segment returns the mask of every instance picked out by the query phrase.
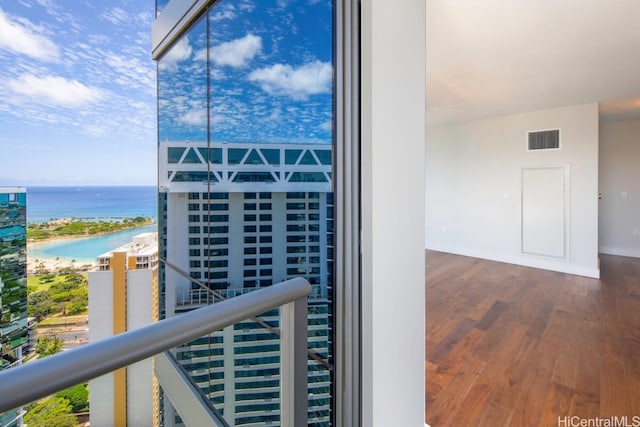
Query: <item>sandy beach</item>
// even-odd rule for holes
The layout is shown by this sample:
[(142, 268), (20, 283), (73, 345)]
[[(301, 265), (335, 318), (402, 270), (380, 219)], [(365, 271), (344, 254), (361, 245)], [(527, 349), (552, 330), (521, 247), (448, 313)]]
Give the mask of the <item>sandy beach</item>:
[(89, 271), (97, 269), (97, 261), (89, 262), (84, 261), (78, 262), (72, 262), (71, 260), (56, 258), (43, 257), (39, 256), (35, 257), (30, 255), (30, 249), (41, 245), (79, 238), (74, 236), (65, 236), (51, 239), (47, 239), (27, 242), (27, 275), (30, 276), (44, 273), (45, 270), (50, 273), (54, 273), (59, 271), (64, 268), (70, 267), (76, 269), (80, 269), (85, 271)]
[(45, 270), (50, 273), (55, 273), (66, 267), (70, 267), (76, 269), (80, 269), (84, 271), (91, 271), (97, 269), (97, 263), (93, 262), (89, 263), (85, 262), (80, 263), (78, 262), (72, 262), (67, 260), (61, 259), (42, 258), (42, 257), (35, 259), (31, 257), (27, 257), (27, 275), (30, 276), (40, 274), (46, 274)]

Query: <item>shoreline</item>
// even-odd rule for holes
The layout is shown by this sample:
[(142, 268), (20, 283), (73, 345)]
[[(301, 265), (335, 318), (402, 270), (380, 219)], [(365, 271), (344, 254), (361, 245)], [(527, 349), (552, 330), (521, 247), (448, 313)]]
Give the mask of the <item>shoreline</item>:
[[(129, 230), (146, 226), (157, 225), (157, 221), (151, 218), (144, 218), (150, 221), (142, 224), (138, 223), (133, 226), (128, 226), (117, 230), (105, 231), (100, 231), (93, 234), (71, 234), (59, 235), (38, 239), (27, 239), (27, 243), (36, 246), (40, 244), (53, 243), (64, 240), (97, 237)], [(96, 217), (94, 221), (87, 221), (87, 219), (72, 217), (63, 217), (65, 218), (54, 219), (41, 223), (30, 223), (26, 226), (28, 231), (30, 225), (33, 226), (36, 224), (50, 226), (63, 225), (75, 222), (84, 223), (95, 223), (103, 221), (106, 218), (100, 218)], [(123, 221), (133, 219), (129, 217), (122, 217), (123, 222), (118, 222), (121, 224), (127, 224)]]
[(56, 273), (65, 268), (70, 268), (85, 271), (95, 271), (98, 267), (97, 259), (89, 260), (76, 260), (75, 262), (70, 259), (61, 257), (31, 256), (30, 253), (31, 249), (48, 244), (52, 244), (66, 241), (97, 237), (123, 232), (156, 224), (155, 220), (152, 224), (147, 224), (115, 231), (111, 232), (103, 232), (90, 235), (69, 235), (50, 237), (45, 239), (31, 240), (27, 240), (27, 276), (35, 276), (39, 271), (46, 270), (50, 273)]
[[(43, 239), (33, 240), (35, 239), (27, 240), (27, 250), (30, 247), (35, 247), (40, 246), (46, 244), (62, 242), (63, 241), (79, 239), (85, 238), (102, 236), (103, 235), (117, 233), (115, 232), (111, 233), (103, 233), (92, 235), (85, 235), (75, 236), (71, 235), (51, 237)], [(121, 231), (126, 231), (124, 230), (118, 230)]]
[[(40, 257), (36, 258), (27, 256), (27, 276), (31, 276), (40, 275), (39, 272), (46, 274), (50, 273), (54, 274), (65, 268), (77, 269), (83, 271), (93, 271), (98, 268), (98, 264), (96, 261), (88, 262), (79, 261), (74, 262), (73, 261), (60, 258), (52, 258)], [(44, 269), (48, 271), (48, 273), (44, 273)]]

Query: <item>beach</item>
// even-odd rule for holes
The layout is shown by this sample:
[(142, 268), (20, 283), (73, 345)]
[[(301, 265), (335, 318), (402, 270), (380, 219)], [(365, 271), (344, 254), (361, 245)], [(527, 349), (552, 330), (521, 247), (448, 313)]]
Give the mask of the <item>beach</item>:
[[(72, 268), (76, 270), (89, 271), (97, 269), (97, 258), (101, 255), (130, 242), (135, 235), (146, 232), (155, 232), (157, 226), (153, 223), (147, 225), (131, 227), (111, 232), (101, 232), (89, 235), (85, 234), (79, 235), (64, 235), (39, 239), (31, 239), (27, 241), (27, 275), (54, 273), (66, 268)], [(72, 220), (65, 218), (51, 223), (67, 223)]]
[(30, 276), (43, 273), (45, 269), (50, 273), (55, 273), (65, 268), (69, 268), (79, 269), (85, 271), (91, 271), (97, 269), (98, 265), (96, 260), (89, 262), (85, 260), (79, 261), (73, 261), (65, 258), (55, 257), (31, 256), (30, 253), (33, 248), (42, 245), (61, 242), (79, 238), (72, 236), (65, 236), (51, 239), (46, 239), (38, 241), (27, 241), (27, 275)]
[[(155, 222), (157, 213), (157, 188), (153, 186), (31, 186), (27, 188), (29, 206), (27, 213), (27, 224), (63, 224), (73, 220), (92, 221), (121, 221), (139, 217), (148, 218)], [(97, 267), (96, 257), (131, 240), (127, 233), (116, 232), (104, 234), (102, 239), (94, 239), (102, 233), (93, 234), (89, 236), (57, 236), (40, 240), (27, 240), (27, 274), (32, 275), (45, 270), (52, 272), (68, 267), (84, 270), (91, 270)], [(51, 248), (63, 242), (74, 242), (73, 248)], [(131, 234), (147, 231), (145, 227), (129, 229)], [(124, 241), (111, 241), (111, 237), (124, 236)], [(103, 243), (100, 247), (97, 242)]]

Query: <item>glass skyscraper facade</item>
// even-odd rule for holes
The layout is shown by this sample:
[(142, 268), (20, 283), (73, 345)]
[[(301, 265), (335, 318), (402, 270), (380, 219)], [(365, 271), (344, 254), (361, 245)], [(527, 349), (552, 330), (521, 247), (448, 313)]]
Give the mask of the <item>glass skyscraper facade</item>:
[[(26, 250), (26, 190), (22, 188), (0, 188), (0, 320), (0, 370), (7, 369), (22, 363), (22, 359), (29, 342), (27, 316)], [(5, 426), (17, 425), (19, 413), (18, 409), (0, 415), (0, 425)]]
[[(159, 249), (162, 262), (159, 271), (161, 317), (167, 317), (296, 277), (304, 277), (312, 284), (313, 292), (309, 300), (309, 400), (309, 426), (331, 426), (334, 239), (333, 165), (334, 125), (334, 2), (293, 0), (273, 2), (225, 0), (206, 2), (174, 0), (158, 2), (158, 20), (176, 21), (169, 25), (179, 34), (158, 56)], [(247, 320), (174, 350), (175, 357), (201, 391), (231, 425), (280, 425), (280, 345), (278, 336), (279, 310), (273, 310), (256, 319)], [(181, 424), (180, 417), (166, 400), (163, 410), (165, 425)]]

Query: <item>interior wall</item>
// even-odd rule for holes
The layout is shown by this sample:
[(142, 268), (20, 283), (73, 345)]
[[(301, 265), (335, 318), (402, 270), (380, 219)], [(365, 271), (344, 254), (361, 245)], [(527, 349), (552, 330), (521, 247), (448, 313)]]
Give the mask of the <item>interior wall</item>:
[[(557, 109), (498, 117), (461, 123), (439, 125), (427, 128), (426, 161), (426, 230), (425, 247), (429, 249), (483, 258), (593, 277), (599, 277), (598, 260), (598, 106), (594, 103)], [(523, 168), (554, 167), (569, 166), (568, 219), (568, 251), (566, 259), (523, 254), (521, 250), (521, 176)], [(527, 152), (527, 131), (560, 128), (561, 149)]]
[(599, 249), (601, 253), (635, 257), (640, 257), (640, 168), (638, 164), (640, 157), (640, 120), (628, 120), (624, 121), (605, 122), (600, 125), (600, 153), (599, 166), (600, 170), (599, 185), (599, 190), (602, 197), (599, 203)]

